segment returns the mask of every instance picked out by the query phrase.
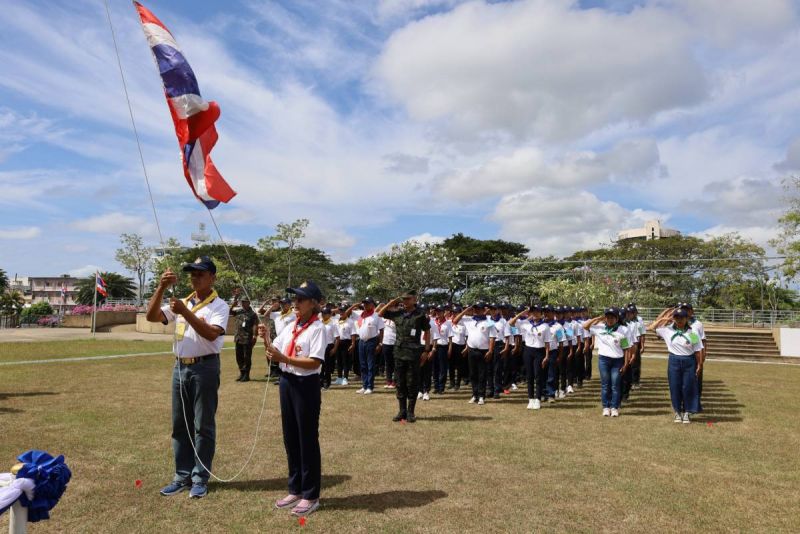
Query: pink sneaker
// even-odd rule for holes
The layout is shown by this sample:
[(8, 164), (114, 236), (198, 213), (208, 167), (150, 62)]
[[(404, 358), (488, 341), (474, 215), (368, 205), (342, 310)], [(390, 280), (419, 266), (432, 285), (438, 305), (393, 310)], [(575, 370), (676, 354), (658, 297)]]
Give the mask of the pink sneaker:
[(291, 494), (279, 500), (275, 503), (276, 508), (283, 509), (288, 508), (292, 506), (301, 500), (301, 496), (297, 495), (291, 495)]

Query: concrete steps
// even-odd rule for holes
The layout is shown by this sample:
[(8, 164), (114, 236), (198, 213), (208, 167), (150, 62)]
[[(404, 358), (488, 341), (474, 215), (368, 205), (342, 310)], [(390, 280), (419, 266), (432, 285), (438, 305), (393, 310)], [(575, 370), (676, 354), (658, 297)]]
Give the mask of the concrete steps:
[[(793, 359), (782, 358), (778, 347), (770, 329), (736, 328), (706, 328), (705, 332), (708, 345), (707, 359), (738, 359), (754, 361), (786, 361), (794, 363), (800, 363)], [(663, 341), (651, 333), (648, 333), (645, 354), (664, 354), (666, 349)]]

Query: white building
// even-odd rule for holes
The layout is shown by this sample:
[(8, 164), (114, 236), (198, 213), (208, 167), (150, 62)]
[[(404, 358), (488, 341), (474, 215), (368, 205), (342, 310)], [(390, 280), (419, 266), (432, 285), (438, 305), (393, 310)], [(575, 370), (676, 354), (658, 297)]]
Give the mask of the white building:
[(641, 239), (646, 240), (680, 236), (680, 231), (663, 227), (660, 220), (650, 220), (645, 223), (644, 227), (619, 231), (617, 236), (618, 240), (637, 239)]

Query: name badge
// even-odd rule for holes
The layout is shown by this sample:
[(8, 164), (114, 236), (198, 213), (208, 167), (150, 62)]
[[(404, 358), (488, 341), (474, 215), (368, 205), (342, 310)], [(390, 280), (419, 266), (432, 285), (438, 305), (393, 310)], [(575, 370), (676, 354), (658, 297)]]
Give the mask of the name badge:
[(183, 339), (184, 337), (185, 332), (186, 328), (186, 324), (185, 322), (181, 320), (182, 321), (177, 321), (175, 327), (175, 338), (179, 341)]
[(410, 334), (411, 336), (415, 336), (416, 334), (416, 329), (411, 329)]

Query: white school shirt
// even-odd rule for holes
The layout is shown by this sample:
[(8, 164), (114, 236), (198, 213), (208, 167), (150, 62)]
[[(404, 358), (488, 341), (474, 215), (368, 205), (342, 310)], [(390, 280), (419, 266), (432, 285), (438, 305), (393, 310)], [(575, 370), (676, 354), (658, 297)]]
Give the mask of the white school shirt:
[(564, 345), (567, 341), (566, 336), (566, 332), (563, 326), (556, 320), (553, 325), (550, 326), (551, 333), (550, 350), (557, 350), (559, 345)]
[(551, 341), (552, 336), (550, 326), (545, 322), (534, 325), (530, 320), (526, 320), (517, 322), (518, 327), (523, 337), (525, 346), (533, 348), (545, 348)]
[(508, 324), (508, 322), (505, 318), (501, 317), (498, 321), (491, 320), (493, 321), (497, 337), (498, 342), (506, 343), (508, 338), (511, 334), (511, 328)]
[(384, 334), (382, 343), (386, 346), (391, 346), (395, 345), (396, 341), (396, 325), (394, 321), (390, 319), (383, 318), (384, 326)]
[(326, 323), (322, 321), (325, 328), (326, 338), (326, 345), (332, 345), (339, 336), (338, 329), (336, 322), (332, 318)]
[(351, 340), (352, 335), (355, 333), (355, 324), (352, 318), (348, 317), (347, 319), (340, 319), (336, 322), (339, 333), (340, 340)]
[(435, 340), (437, 345), (448, 345), (449, 343), (451, 324), (449, 320), (444, 321), (441, 325), (438, 325), (434, 319), (431, 323), (431, 330), (435, 336)]
[(467, 331), (465, 326), (460, 321), (458, 324), (454, 324), (453, 325), (451, 321), (447, 321), (450, 323), (450, 334), (452, 343), (458, 345), (466, 345), (466, 337)]
[(637, 344), (640, 336), (638, 326), (638, 324), (632, 322), (625, 326), (628, 330), (628, 335), (631, 345), (632, 346)]
[[(188, 358), (220, 353), (224, 343), (224, 336), (220, 335), (213, 341), (208, 340), (199, 335), (183, 317), (179, 317), (171, 310), (168, 304), (161, 308), (167, 323), (175, 321), (187, 323), (182, 340), (175, 339), (173, 343), (173, 355), (183, 358)], [(224, 332), (227, 327), (230, 309), (229, 305), (218, 297), (207, 305), (195, 312), (196, 316), (207, 324), (220, 327)], [(191, 309), (192, 301), (186, 305)]]
[(467, 333), (467, 347), (482, 350), (488, 350), (489, 346), (489, 339), (497, 337), (497, 332), (492, 322), (488, 319), (477, 321), (471, 317), (463, 317), (460, 322), (463, 322)]
[(510, 346), (515, 347), (516, 345), (516, 336), (520, 335), (519, 329), (517, 325), (511, 326), (506, 318), (508, 330), (508, 342)]
[[(429, 317), (429, 323), (430, 327), (429, 332), (429, 337), (431, 346), (435, 344), (439, 340), (439, 336), (438, 329), (435, 323), (435, 319)], [(426, 343), (423, 334), (420, 337), (420, 345), (425, 347)]]
[(646, 326), (644, 321), (642, 317), (637, 316), (636, 320), (640, 338), (646, 335)]
[(611, 358), (623, 358), (625, 349), (629, 348), (630, 344), (628, 330), (625, 326), (621, 325), (616, 328), (613, 332), (606, 332), (606, 324), (598, 324), (591, 327), (590, 331), (596, 340), (596, 345), (599, 355)]
[[(325, 351), (327, 346), (326, 339), (325, 326), (318, 318), (299, 335), (295, 343), (295, 356), (315, 358), (324, 362), (325, 356)], [(293, 336), (293, 330), (297, 321), (295, 320), (282, 330), (281, 334), (278, 335), (273, 342), (273, 346), (289, 357), (287, 353)], [(320, 373), (322, 365), (313, 370), (296, 367), (290, 364), (281, 363), (280, 368), (282, 372), (302, 376), (306, 376)]]
[(564, 325), (566, 338), (570, 346), (574, 346), (577, 345), (576, 322), (573, 320), (567, 320)]
[(378, 314), (374, 312), (368, 317), (363, 317), (363, 312), (359, 311), (354, 311), (353, 314), (355, 317), (356, 333), (362, 341), (367, 341), (375, 338), (379, 335), (380, 331), (384, 329), (384, 323), (382, 318)]
[(269, 317), (274, 323), (276, 336), (280, 334), (286, 326), (296, 320), (296, 313), (291, 308), (290, 311), (285, 314), (280, 311), (270, 312)]
[(696, 319), (693, 323), (690, 323), (690, 326), (695, 332), (699, 337), (704, 347), (706, 337), (704, 332), (704, 328), (703, 323)]
[(702, 350), (703, 347), (699, 335), (691, 327), (687, 331), (679, 334), (677, 329), (673, 325), (657, 328), (656, 332), (665, 342), (669, 353), (677, 355), (690, 356)]

